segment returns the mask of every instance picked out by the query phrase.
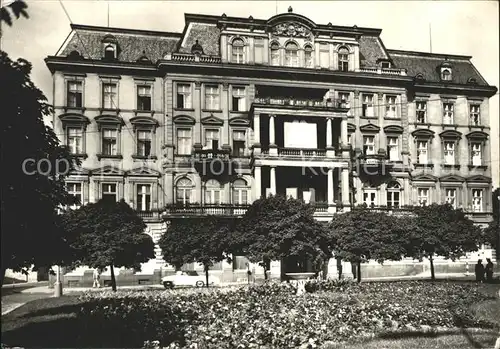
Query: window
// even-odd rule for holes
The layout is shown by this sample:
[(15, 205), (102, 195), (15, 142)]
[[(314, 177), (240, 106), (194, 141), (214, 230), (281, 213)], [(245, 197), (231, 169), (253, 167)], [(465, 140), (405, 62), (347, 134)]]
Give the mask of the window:
[(209, 110), (218, 110), (220, 109), (219, 96), (219, 90), (218, 86), (214, 85), (207, 85), (205, 88), (205, 108)]
[(180, 155), (190, 155), (192, 151), (192, 144), (191, 129), (187, 129), (181, 128), (183, 129), (177, 129), (177, 154)]
[(373, 206), (377, 205), (377, 191), (374, 189), (365, 189), (363, 193), (363, 202), (368, 206)]
[(137, 109), (143, 111), (151, 111), (151, 86), (137, 86)]
[(391, 118), (396, 118), (397, 116), (396, 97), (397, 96), (386, 96), (386, 117)]
[(236, 63), (244, 63), (244, 43), (242, 39), (237, 38), (232, 41), (232, 57), (231, 62)]
[(418, 193), (418, 202), (420, 206), (425, 206), (429, 204), (429, 189), (427, 188), (419, 188), (417, 189)]
[(441, 73), (441, 79), (445, 81), (450, 81), (451, 79), (451, 71), (448, 69), (443, 69)]
[(76, 201), (75, 204), (71, 205), (70, 208), (73, 209), (77, 209), (82, 205), (83, 201), (82, 188), (82, 184), (80, 183), (67, 183), (67, 188), (68, 194), (74, 197)]
[(390, 62), (381, 62), (381, 68), (383, 69), (387, 69), (391, 68), (391, 66)]
[(257, 64), (262, 64), (264, 61), (264, 39), (262, 38), (255, 38), (254, 41), (255, 62)]
[(138, 130), (137, 133), (137, 155), (140, 156), (147, 157), (151, 155), (152, 135), (152, 131), (148, 130)]
[(68, 81), (67, 86), (67, 106), (70, 107), (76, 108), (80, 108), (82, 107), (83, 83), (80, 81)]
[(119, 154), (118, 153), (117, 148), (118, 130), (104, 129), (102, 131), (102, 155), (107, 155), (111, 156)]
[(330, 64), (329, 63), (330, 54), (329, 49), (329, 44), (320, 44), (320, 50), (319, 54), (320, 62), (320, 67), (323, 68), (329, 68)]
[(105, 109), (116, 109), (117, 107), (117, 84), (115, 83), (105, 83), (107, 84), (103, 84), (102, 107)]
[(178, 84), (177, 87), (177, 108), (182, 109), (190, 109), (192, 108), (191, 87), (189, 84)]
[(446, 189), (445, 192), (445, 202), (453, 206), (453, 208), (457, 208), (457, 199), (456, 201), (457, 196), (457, 194), (456, 196), (457, 190), (455, 189)]
[(479, 126), (480, 124), (480, 106), (478, 105), (470, 105), (470, 125), (475, 126)]
[(387, 206), (390, 208), (399, 208), (400, 206), (400, 185), (397, 183), (390, 183), (387, 187)]
[(449, 165), (454, 165), (455, 163), (455, 142), (451, 141), (445, 141), (444, 144), (444, 164)]
[(112, 203), (117, 201), (117, 186), (118, 185), (114, 184), (103, 183), (102, 186), (102, 200)]
[(339, 97), (342, 109), (343, 108), (350, 108), (350, 93), (346, 92), (341, 92), (343, 93), (339, 93)]
[(219, 149), (219, 130), (217, 129), (206, 129), (205, 132), (205, 148), (215, 150)]
[(364, 136), (364, 146), (363, 150), (365, 155), (375, 155), (375, 147), (374, 136)]
[(444, 112), (443, 117), (443, 124), (453, 124), (454, 120), (454, 107), (453, 103), (443, 103)]
[(112, 45), (108, 45), (105, 47), (104, 58), (108, 60), (112, 60), (116, 58), (115, 51), (115, 47)]
[(298, 45), (292, 42), (290, 42), (286, 45), (285, 50), (285, 65), (287, 66), (294, 67), (298, 67), (299, 63), (298, 56)]
[(398, 138), (396, 137), (389, 137), (388, 140), (387, 151), (389, 158), (389, 160), (394, 161), (398, 161), (399, 159), (399, 145)]
[(246, 182), (243, 180), (239, 179), (234, 181), (233, 185), (233, 189), (232, 202), (235, 205), (244, 205), (248, 204), (248, 188)]
[(232, 111), (246, 111), (246, 95), (245, 88), (243, 87), (233, 87), (232, 90)]
[(428, 142), (426, 141), (417, 141), (417, 163), (420, 164), (428, 164), (428, 158), (429, 160), (428, 151)]
[(481, 143), (472, 143), (471, 146), (471, 161), (473, 166), (482, 166), (482, 149)]
[(245, 154), (246, 142), (246, 135), (244, 130), (234, 130), (233, 133), (233, 156), (239, 157), (240, 156), (244, 156)]
[(417, 123), (426, 123), (426, 107), (427, 103), (424, 101), (420, 101), (416, 102), (416, 117)]
[(483, 210), (483, 190), (481, 189), (472, 189), (472, 206), (473, 212), (482, 212)]
[(83, 152), (83, 131), (81, 128), (73, 127), (68, 127), (67, 130), (67, 145), (71, 154), (82, 154)]
[(362, 107), (362, 116), (365, 117), (372, 117), (374, 116), (373, 99), (373, 95), (371, 94), (363, 94)]
[(187, 178), (182, 178), (177, 181), (176, 190), (176, 203), (178, 204), (185, 205), (191, 203), (192, 191), (192, 181)]
[(279, 46), (276, 42), (272, 43), (270, 47), (271, 65), (275, 66), (279, 66), (280, 64), (280, 57)]
[(137, 199), (136, 203), (138, 211), (151, 211), (151, 185), (147, 184), (141, 184), (137, 185)]
[(338, 52), (338, 68), (340, 71), (347, 72), (349, 69), (349, 50), (345, 47), (341, 47)]
[(310, 45), (306, 45), (304, 49), (304, 66), (308, 68), (310, 68), (314, 67), (313, 54), (312, 48)]
[(211, 179), (206, 182), (205, 189), (205, 204), (220, 204), (221, 202), (221, 186), (220, 184), (217, 180)]

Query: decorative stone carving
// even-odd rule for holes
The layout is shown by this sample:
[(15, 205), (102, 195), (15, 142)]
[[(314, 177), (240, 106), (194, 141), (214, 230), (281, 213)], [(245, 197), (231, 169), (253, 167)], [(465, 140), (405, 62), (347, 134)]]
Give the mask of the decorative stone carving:
[(301, 38), (310, 38), (312, 35), (311, 30), (298, 23), (290, 22), (286, 23), (280, 23), (273, 27), (272, 32), (273, 36), (281, 36)]

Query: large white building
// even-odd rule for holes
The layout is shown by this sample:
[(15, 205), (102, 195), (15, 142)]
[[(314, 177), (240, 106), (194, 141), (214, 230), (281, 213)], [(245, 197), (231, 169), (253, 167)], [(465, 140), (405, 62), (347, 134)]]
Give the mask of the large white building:
[[(315, 205), (317, 219), (325, 220), (354, 204), (366, 203), (372, 206), (396, 209), (410, 205), (448, 202), (467, 211), (477, 224), (485, 224), (492, 219), (491, 155), (488, 99), (498, 91), (496, 87), (488, 85), (467, 56), (391, 50), (384, 46), (378, 29), (319, 24), (290, 10), (267, 19), (186, 14), (184, 31), (176, 33), (75, 25), (57, 53), (45, 59), (54, 79), (54, 128), (74, 155), (82, 159), (82, 167), (68, 178), (68, 189), (85, 204), (103, 198), (114, 200), (123, 198), (143, 216), (154, 239), (167, 232), (170, 220), (209, 214), (241, 216), (252, 201), (264, 195), (280, 194), (301, 198)], [(391, 268), (367, 265), (365, 273), (413, 274), (423, 272), (421, 264), (408, 261), (395, 264)], [(245, 258), (239, 256), (232, 265), (222, 263), (213, 269), (227, 280), (245, 275)], [(143, 273), (157, 276), (165, 267), (158, 249), (158, 260), (150, 262)], [(463, 271), (463, 265), (446, 263), (441, 268)], [(279, 276), (279, 263), (273, 263), (272, 273)], [(141, 276), (127, 274), (123, 279), (140, 280)], [(81, 273), (67, 279), (82, 282)]]

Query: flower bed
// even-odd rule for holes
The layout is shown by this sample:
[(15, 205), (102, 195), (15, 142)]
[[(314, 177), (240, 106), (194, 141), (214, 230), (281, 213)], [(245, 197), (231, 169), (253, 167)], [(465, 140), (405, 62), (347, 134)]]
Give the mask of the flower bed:
[[(273, 284), (228, 290), (209, 290), (118, 292), (87, 293), (81, 297), (84, 302), (79, 316), (82, 320), (82, 337), (104, 332), (109, 334), (106, 344), (99, 342), (99, 346), (120, 347), (136, 347), (148, 340), (159, 342), (149, 344), (172, 348), (286, 348), (300, 347), (312, 348), (328, 341), (342, 341), (363, 337), (368, 337), (388, 331), (412, 331), (433, 328), (475, 327), (490, 328), (495, 327), (492, 322), (474, 317), (468, 309), (472, 304), (493, 298), (480, 290), (482, 286), (473, 284), (431, 283), (425, 282), (373, 283), (356, 284), (320, 282), (308, 285), (309, 291), (319, 291), (301, 296), (295, 296), (293, 287), (286, 284)], [(88, 345), (98, 345), (89, 341)], [(101, 340), (100, 336), (94, 340)]]

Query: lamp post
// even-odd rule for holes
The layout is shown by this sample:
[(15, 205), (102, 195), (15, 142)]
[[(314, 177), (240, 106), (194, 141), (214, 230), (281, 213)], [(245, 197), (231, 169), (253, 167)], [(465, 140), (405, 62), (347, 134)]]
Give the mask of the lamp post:
[(60, 277), (61, 269), (59, 265), (57, 266), (56, 279), (54, 286), (54, 297), (61, 297), (63, 293), (62, 285)]

